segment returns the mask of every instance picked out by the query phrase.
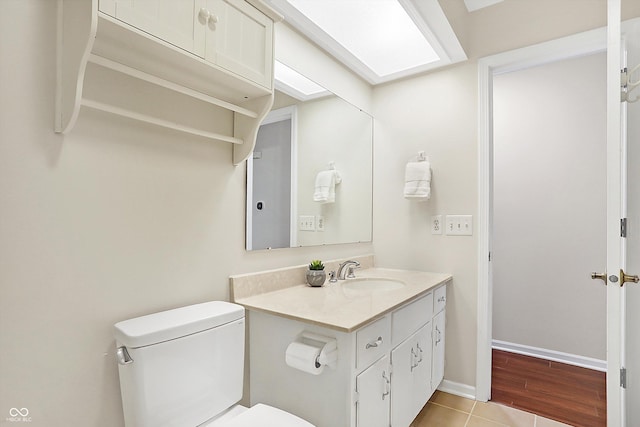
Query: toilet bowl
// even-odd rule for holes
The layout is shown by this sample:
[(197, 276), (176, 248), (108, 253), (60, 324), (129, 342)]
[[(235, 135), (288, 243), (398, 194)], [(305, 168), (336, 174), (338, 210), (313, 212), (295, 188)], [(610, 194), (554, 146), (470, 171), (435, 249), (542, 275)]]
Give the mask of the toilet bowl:
[(126, 427), (314, 427), (309, 422), (280, 409), (264, 404), (257, 404), (248, 409), (238, 404), (242, 396), (244, 365), (245, 320), (243, 307), (236, 304), (220, 301), (214, 301), (161, 312), (119, 322), (114, 327), (121, 394)]

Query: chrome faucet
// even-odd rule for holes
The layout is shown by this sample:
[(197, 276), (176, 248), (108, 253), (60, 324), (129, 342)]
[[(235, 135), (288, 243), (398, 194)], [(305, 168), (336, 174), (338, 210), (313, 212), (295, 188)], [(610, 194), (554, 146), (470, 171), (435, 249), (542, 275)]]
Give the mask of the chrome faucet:
[[(353, 271), (354, 268), (359, 268), (361, 264), (357, 261), (349, 260), (340, 264), (337, 273), (337, 278), (340, 280), (344, 280), (346, 274), (346, 278), (355, 278)], [(344, 273), (348, 270), (348, 274)]]

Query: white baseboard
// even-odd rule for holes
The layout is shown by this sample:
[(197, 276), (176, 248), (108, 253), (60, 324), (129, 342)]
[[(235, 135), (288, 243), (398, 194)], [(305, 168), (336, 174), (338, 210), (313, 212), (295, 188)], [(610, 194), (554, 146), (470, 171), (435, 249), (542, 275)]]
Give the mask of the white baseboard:
[(545, 349), (496, 340), (492, 340), (492, 348), (505, 351), (563, 363), (604, 372), (607, 370), (607, 361), (603, 360)]
[(445, 379), (441, 383), (437, 390), (448, 393), (462, 397), (475, 400), (476, 396), (476, 391), (475, 387), (468, 385), (451, 381)]

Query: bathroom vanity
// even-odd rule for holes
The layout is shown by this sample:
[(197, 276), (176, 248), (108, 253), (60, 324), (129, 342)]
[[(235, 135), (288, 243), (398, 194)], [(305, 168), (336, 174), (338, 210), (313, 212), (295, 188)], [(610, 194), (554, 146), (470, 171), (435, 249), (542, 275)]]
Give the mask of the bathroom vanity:
[[(242, 304), (249, 310), (250, 394), (251, 402), (264, 402), (294, 412), (319, 427), (349, 426), (354, 427), (408, 427), (443, 379), (444, 361), (446, 288), (451, 279), (451, 275), (411, 271), (370, 268), (358, 272), (358, 278), (326, 284), (321, 289), (298, 285), (251, 295), (236, 295), (235, 302)], [(285, 356), (289, 344), (300, 338), (303, 331), (334, 339), (337, 345), (337, 360), (333, 366), (326, 366), (319, 372), (308, 372), (286, 365)], [(400, 286), (383, 286), (396, 281)]]

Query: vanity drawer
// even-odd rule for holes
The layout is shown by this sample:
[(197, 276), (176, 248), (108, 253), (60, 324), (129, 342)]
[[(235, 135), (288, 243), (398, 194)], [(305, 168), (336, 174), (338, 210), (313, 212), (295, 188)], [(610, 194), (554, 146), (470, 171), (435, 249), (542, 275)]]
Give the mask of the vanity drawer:
[(411, 335), (421, 327), (430, 321), (433, 316), (434, 298), (433, 292), (429, 292), (428, 294), (415, 301), (410, 303), (394, 312), (392, 316), (392, 346), (394, 347), (399, 344)]
[(389, 351), (391, 338), (391, 324), (389, 315), (382, 318), (356, 332), (356, 351), (357, 355), (356, 360), (356, 368), (360, 369), (370, 365)]
[(446, 302), (446, 290), (447, 286), (443, 285), (436, 289), (434, 293), (435, 294), (434, 299), (434, 313), (436, 314), (443, 310), (445, 308)]

